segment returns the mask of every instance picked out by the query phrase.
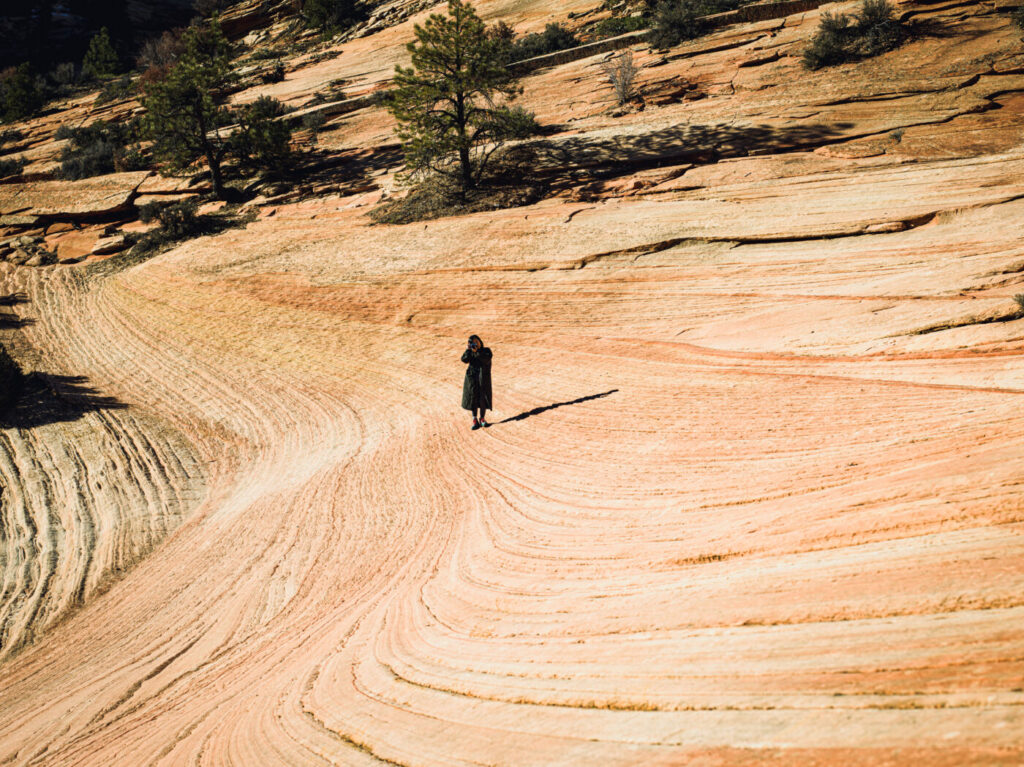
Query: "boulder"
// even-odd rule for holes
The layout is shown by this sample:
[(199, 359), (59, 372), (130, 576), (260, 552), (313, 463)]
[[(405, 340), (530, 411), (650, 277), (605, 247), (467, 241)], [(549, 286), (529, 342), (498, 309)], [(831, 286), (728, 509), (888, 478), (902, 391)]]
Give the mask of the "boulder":
[[(40, 222), (40, 217), (35, 215), (21, 214), (11, 214), (9, 215), (0, 215), (0, 227), (27, 228), (38, 226)], [(0, 186), (0, 204), (3, 204), (2, 199), (4, 192), (3, 187), (17, 187), (22, 185), (16, 185), (12, 184)]]
[(199, 215), (208, 215), (217, 213), (223, 210), (227, 203), (221, 199), (216, 201), (209, 202), (200, 206), (197, 211)]
[(0, 215), (0, 226), (16, 225), (10, 219), (22, 219), (25, 227), (38, 225), (40, 217), (57, 218), (67, 221), (103, 217), (129, 210), (137, 189), (143, 181), (151, 175), (149, 171), (140, 171), (111, 174), (74, 181), (45, 181), (29, 184), (12, 184), (0, 185)]
[(52, 249), (56, 250), (58, 260), (64, 262), (65, 259), (81, 259), (91, 254), (101, 236), (96, 228), (77, 231), (72, 231), (47, 240), (47, 245)]
[(210, 184), (205, 182), (200, 179), (191, 177), (169, 177), (157, 175), (153, 175), (143, 181), (137, 189), (139, 195), (170, 195), (186, 193), (202, 193), (212, 190)]
[(124, 235), (113, 235), (99, 240), (92, 249), (91, 253), (94, 255), (108, 255), (120, 252), (127, 247), (127, 242)]
[(17, 265), (25, 264), (32, 256), (22, 248), (18, 248), (14, 250), (13, 254), (8, 257), (8, 262)]
[(170, 204), (194, 197), (197, 195), (189, 192), (180, 192), (182, 193), (164, 194), (142, 194), (135, 198), (134, 202), (135, 208), (141, 208), (146, 205), (155, 203), (162, 204)]

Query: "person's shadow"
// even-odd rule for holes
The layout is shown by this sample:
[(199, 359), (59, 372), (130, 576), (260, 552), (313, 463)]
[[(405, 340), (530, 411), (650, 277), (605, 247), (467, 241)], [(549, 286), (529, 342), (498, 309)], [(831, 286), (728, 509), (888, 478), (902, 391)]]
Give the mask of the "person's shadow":
[(561, 407), (578, 404), (589, 401), (609, 396), (619, 391), (618, 389), (613, 389), (606, 392), (581, 397), (574, 400), (554, 403), (544, 406), (535, 408), (497, 422), (499, 424), (503, 424), (511, 422), (524, 420), (527, 418)]

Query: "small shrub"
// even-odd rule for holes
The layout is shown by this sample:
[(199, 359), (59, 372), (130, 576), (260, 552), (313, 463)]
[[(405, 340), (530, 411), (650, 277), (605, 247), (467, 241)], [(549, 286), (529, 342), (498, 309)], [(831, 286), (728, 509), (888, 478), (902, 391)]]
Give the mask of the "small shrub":
[(135, 127), (131, 124), (94, 122), (88, 126), (77, 128), (61, 126), (55, 134), (55, 138), (69, 140), (70, 144), (62, 149), (59, 176), (64, 179), (73, 180), (125, 170), (141, 170), (150, 165), (137, 145), (129, 149), (125, 147), (137, 138)]
[(291, 128), (286, 122), (275, 119), (285, 113), (284, 105), (272, 98), (263, 97), (241, 108), (238, 113), (239, 129), (230, 139), (230, 150), (244, 168), (254, 171), (262, 170), (280, 175), (285, 173), (292, 167), (294, 160), (290, 145), (291, 139)]
[(50, 78), (57, 87), (65, 92), (71, 89), (77, 82), (77, 70), (74, 62), (62, 62), (56, 66), (50, 74)]
[(302, 122), (302, 128), (310, 132), (315, 136), (322, 128), (326, 122), (326, 116), (321, 112), (313, 112), (303, 117)]
[(175, 63), (182, 52), (184, 47), (181, 30), (166, 30), (159, 37), (151, 38), (143, 43), (136, 60), (137, 65), (144, 70), (156, 67), (162, 70), (166, 70)]
[(749, 0), (661, 0), (654, 8), (650, 15), (650, 24), (651, 30), (648, 39), (652, 47), (661, 49), (673, 47), (687, 40), (691, 40), (706, 34), (712, 29), (712, 24), (704, 17), (732, 10), (747, 4)]
[(1018, 294), (1013, 297), (1015, 302), (1018, 306), (1018, 315), (1024, 316), (1024, 294)]
[(894, 7), (886, 0), (864, 0), (860, 10), (856, 17), (856, 26), (858, 37), (856, 45), (856, 54), (861, 57), (872, 57), (899, 47), (906, 38), (906, 28), (894, 17)]
[(18, 158), (14, 159), (0, 159), (0, 178), (6, 178), (15, 176), (21, 173), (26, 164), (25, 158)]
[(1024, 5), (1020, 5), (1014, 10), (1011, 16), (1013, 23), (1019, 28), (1024, 29)]
[(0, 118), (5, 122), (12, 122), (30, 117), (40, 109), (43, 103), (43, 93), (36, 78), (32, 74), (28, 63), (24, 63), (16, 67), (12, 67), (0, 72)]
[(117, 271), (142, 261), (180, 242), (197, 237), (216, 234), (237, 226), (242, 226), (255, 219), (256, 211), (252, 208), (247, 215), (239, 215), (228, 208), (219, 213), (198, 215), (199, 200), (194, 197), (179, 202), (167, 204), (153, 203), (140, 207), (140, 219), (147, 223), (157, 222), (159, 226), (143, 234), (128, 233), (127, 239), (133, 243), (129, 250), (95, 267), (102, 273), (110, 270)]
[(260, 73), (260, 81), (266, 84), (270, 84), (280, 82), (284, 80), (286, 76), (286, 69), (283, 62), (278, 61), (270, 68)]
[(844, 14), (833, 14), (829, 12), (823, 12), (820, 20), (818, 29), (810, 44), (804, 51), (802, 59), (805, 68), (813, 70), (842, 63), (848, 60), (847, 44), (852, 35), (850, 18)]
[(487, 38), (495, 42), (500, 46), (510, 46), (514, 44), (516, 37), (516, 33), (513, 27), (506, 22), (502, 20), (486, 28), (486, 34)]
[(649, 19), (641, 15), (634, 16), (615, 16), (602, 20), (595, 25), (593, 31), (596, 38), (600, 39), (614, 37), (648, 28), (651, 23)]
[(128, 75), (124, 75), (107, 83), (101, 90), (97, 96), (96, 103), (100, 104), (115, 101), (121, 101), (133, 98), (137, 92), (137, 88)]
[(522, 175), (513, 183), (493, 183), (467, 194), (458, 184), (443, 176), (425, 178), (404, 197), (398, 199), (385, 201), (370, 211), (368, 215), (376, 224), (404, 224), (437, 219), (443, 217), (490, 210), (498, 210), (534, 204), (545, 196), (546, 186), (539, 182), (523, 181), (527, 176)]
[(509, 61), (519, 61), (579, 46), (581, 42), (574, 33), (563, 25), (555, 23), (549, 23), (543, 32), (529, 34), (511, 44), (509, 55)]
[(152, 203), (140, 207), (139, 212), (140, 220), (144, 223), (158, 222), (163, 235), (170, 239), (184, 239), (202, 232), (201, 219), (197, 214), (199, 204), (197, 198), (189, 198), (178, 202), (168, 204)]
[(632, 51), (626, 51), (605, 62), (601, 68), (612, 87), (616, 98), (619, 105), (623, 105), (632, 97), (634, 90), (634, 83), (639, 70), (635, 63)]
[(671, 48), (687, 40), (694, 39), (706, 33), (709, 29), (707, 23), (700, 18), (707, 13), (707, 9), (696, 0), (668, 0), (659, 4), (655, 11), (648, 39), (652, 47), (660, 49)]
[(259, 48), (252, 52), (251, 57), (252, 61), (258, 61), (274, 59), (280, 59), (282, 52), (279, 48)]
[(90, 41), (88, 48), (82, 63), (82, 71), (83, 77), (91, 79), (102, 79), (114, 76), (120, 70), (118, 57), (111, 42), (108, 29), (104, 26)]
[(349, 27), (367, 17), (366, 9), (359, 0), (305, 0), (301, 12), (301, 17), (308, 26), (319, 29), (326, 34), (332, 34)]
[(114, 170), (117, 172), (126, 172), (150, 169), (152, 163), (149, 157), (143, 150), (140, 144), (126, 147), (114, 153)]
[(896, 19), (892, 5), (886, 0), (864, 0), (858, 13), (852, 18), (844, 14), (823, 13), (819, 27), (803, 55), (804, 68), (813, 70), (874, 56), (899, 47), (908, 37), (908, 29)]

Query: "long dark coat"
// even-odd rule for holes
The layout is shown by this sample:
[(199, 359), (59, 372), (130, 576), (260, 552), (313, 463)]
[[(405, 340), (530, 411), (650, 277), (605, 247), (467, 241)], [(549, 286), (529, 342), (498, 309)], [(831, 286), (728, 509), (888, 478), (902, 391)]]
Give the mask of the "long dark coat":
[(491, 368), (492, 352), (488, 347), (482, 347), (475, 353), (467, 349), (462, 356), (462, 362), (469, 364), (465, 375), (462, 398), (462, 408), (468, 410), (481, 407), (488, 410), (493, 409), (492, 402)]

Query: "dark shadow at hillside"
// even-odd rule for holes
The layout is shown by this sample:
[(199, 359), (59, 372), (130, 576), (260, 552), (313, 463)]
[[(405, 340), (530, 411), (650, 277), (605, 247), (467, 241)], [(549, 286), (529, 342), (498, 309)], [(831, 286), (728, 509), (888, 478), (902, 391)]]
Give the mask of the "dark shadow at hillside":
[(298, 176), (302, 184), (338, 184), (344, 186), (356, 186), (367, 183), (375, 174), (402, 165), (404, 161), (404, 154), (400, 144), (389, 144), (365, 150), (350, 150), (342, 152), (332, 152), (321, 149), (310, 150), (299, 171)]
[[(0, 311), (0, 329), (8, 329), (19, 328), (36, 323), (36, 319), (20, 317), (16, 313)], [(0, 296), (0, 307), (11, 307), (29, 302), (27, 295), (21, 292)]]
[(28, 295), (22, 292), (18, 292), (2, 296), (0, 296), (0, 307), (9, 307), (29, 302)]
[(0, 312), (0, 329), (4, 329), (19, 328), (34, 324), (36, 320), (32, 318), (24, 318), (12, 313), (4, 312)]
[(48, 424), (75, 421), (87, 413), (102, 410), (124, 409), (128, 406), (115, 398), (103, 395), (88, 384), (88, 379), (83, 376), (63, 376), (34, 372), (23, 377), (13, 404), (0, 418), (0, 426), (7, 428), (21, 428), (26, 429)]
[(843, 131), (852, 127), (852, 123), (834, 123), (830, 125), (796, 125), (784, 128), (761, 125), (742, 126), (722, 125), (679, 125), (638, 135), (618, 135), (610, 137), (576, 136), (530, 143), (537, 156), (537, 173), (552, 176), (560, 183), (574, 184), (594, 178), (609, 177), (661, 166), (671, 166), (686, 163), (708, 164), (727, 158), (808, 150), (846, 139)]

